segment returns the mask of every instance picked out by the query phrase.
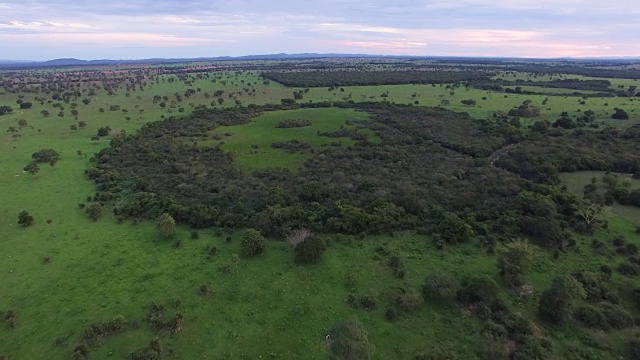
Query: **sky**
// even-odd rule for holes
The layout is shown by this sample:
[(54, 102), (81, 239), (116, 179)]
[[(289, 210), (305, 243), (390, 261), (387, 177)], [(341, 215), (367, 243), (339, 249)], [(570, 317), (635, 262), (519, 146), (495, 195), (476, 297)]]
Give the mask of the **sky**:
[(640, 7), (635, 0), (324, 0), (174, 0), (50, 0), (0, 0), (0, 59), (27, 60), (46, 60), (58, 58), (102, 59), (180, 58), (286, 53), (332, 53), (433, 56), (487, 56), (544, 58), (640, 56)]

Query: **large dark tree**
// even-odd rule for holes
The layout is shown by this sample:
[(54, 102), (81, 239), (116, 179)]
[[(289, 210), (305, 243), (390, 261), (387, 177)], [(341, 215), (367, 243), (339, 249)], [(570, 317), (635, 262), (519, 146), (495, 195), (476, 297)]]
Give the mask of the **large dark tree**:
[(33, 158), (35, 162), (44, 163), (50, 163), (53, 161), (54, 163), (58, 161), (59, 159), (60, 154), (56, 151), (52, 149), (44, 149), (32, 154), (32, 158)]
[(23, 211), (19, 213), (18, 218), (18, 224), (22, 225), (23, 227), (27, 227), (33, 224), (34, 223), (34, 219), (32, 215), (30, 215), (27, 211)]
[(622, 109), (616, 109), (614, 114), (612, 114), (611, 118), (614, 119), (625, 120), (629, 119), (629, 116), (627, 112)]
[(551, 287), (543, 292), (540, 298), (538, 306), (538, 310), (541, 318), (546, 321), (557, 324), (562, 323), (570, 317), (574, 302), (577, 299), (585, 297), (585, 294), (581, 284), (575, 280), (572, 276), (566, 275), (556, 277), (553, 281)]

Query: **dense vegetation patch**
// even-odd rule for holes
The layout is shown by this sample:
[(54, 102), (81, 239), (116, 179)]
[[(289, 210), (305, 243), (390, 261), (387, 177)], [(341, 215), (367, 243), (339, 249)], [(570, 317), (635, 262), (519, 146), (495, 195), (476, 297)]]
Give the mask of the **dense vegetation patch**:
[(326, 87), (405, 84), (436, 84), (472, 81), (488, 80), (490, 76), (487, 72), (483, 71), (434, 70), (414, 71), (409, 70), (403, 71), (359, 71), (337, 70), (332, 71), (324, 70), (317, 71), (300, 71), (266, 72), (261, 75), (265, 78), (272, 80), (291, 87)]

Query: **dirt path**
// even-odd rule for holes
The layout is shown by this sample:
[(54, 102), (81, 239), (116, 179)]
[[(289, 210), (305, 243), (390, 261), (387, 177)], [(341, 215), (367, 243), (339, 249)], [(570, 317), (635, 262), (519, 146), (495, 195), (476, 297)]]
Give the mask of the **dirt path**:
[(498, 159), (512, 148), (518, 144), (509, 144), (499, 149), (494, 152), (489, 156), (491, 166), (495, 166), (494, 164)]

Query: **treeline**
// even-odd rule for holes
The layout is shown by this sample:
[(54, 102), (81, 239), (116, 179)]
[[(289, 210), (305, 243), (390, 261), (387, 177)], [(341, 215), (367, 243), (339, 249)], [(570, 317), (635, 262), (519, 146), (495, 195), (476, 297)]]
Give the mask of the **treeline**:
[(640, 70), (632, 69), (611, 69), (603, 68), (603, 66), (618, 66), (622, 64), (613, 62), (608, 64), (603, 62), (578, 63), (570, 64), (553, 60), (546, 61), (540, 60), (536, 62), (525, 63), (512, 61), (472, 59), (473, 60), (455, 59), (441, 60), (436, 61), (436, 66), (441, 67), (459, 68), (462, 66), (476, 66), (482, 68), (488, 68), (492, 71), (505, 71), (524, 72), (544, 75), (547, 74), (567, 74), (580, 75), (589, 77), (606, 78), (640, 79)]
[(407, 84), (432, 84), (451, 83), (486, 80), (492, 75), (485, 71), (459, 71), (453, 70), (397, 71), (388, 70), (374, 71), (358, 71), (336, 70), (334, 71), (306, 71), (266, 72), (262, 73), (263, 77), (277, 82), (290, 87), (329, 87)]
[(621, 130), (615, 129), (607, 129), (597, 132), (587, 131), (580, 129), (575, 130), (568, 135), (563, 136), (556, 132), (545, 135), (535, 136), (520, 143), (496, 161), (496, 165), (539, 183), (557, 184), (561, 181), (558, 176), (560, 172), (569, 172), (590, 170), (640, 174), (640, 125), (635, 125), (629, 128)]
[[(528, 91), (521, 88), (523, 86), (547, 88), (559, 88), (580, 91), (590, 91), (597, 92), (596, 96), (600, 97), (621, 96), (634, 96), (627, 91), (611, 88), (611, 82), (607, 80), (589, 80), (567, 79), (560, 79), (549, 81), (512, 81), (501, 79), (487, 81), (476, 81), (468, 83), (473, 87), (483, 90), (503, 91), (508, 93), (527, 94), (544, 94), (544, 91)], [(586, 95), (581, 93), (575, 93), (581, 96)], [(515, 87), (514, 89), (508, 87)]]

